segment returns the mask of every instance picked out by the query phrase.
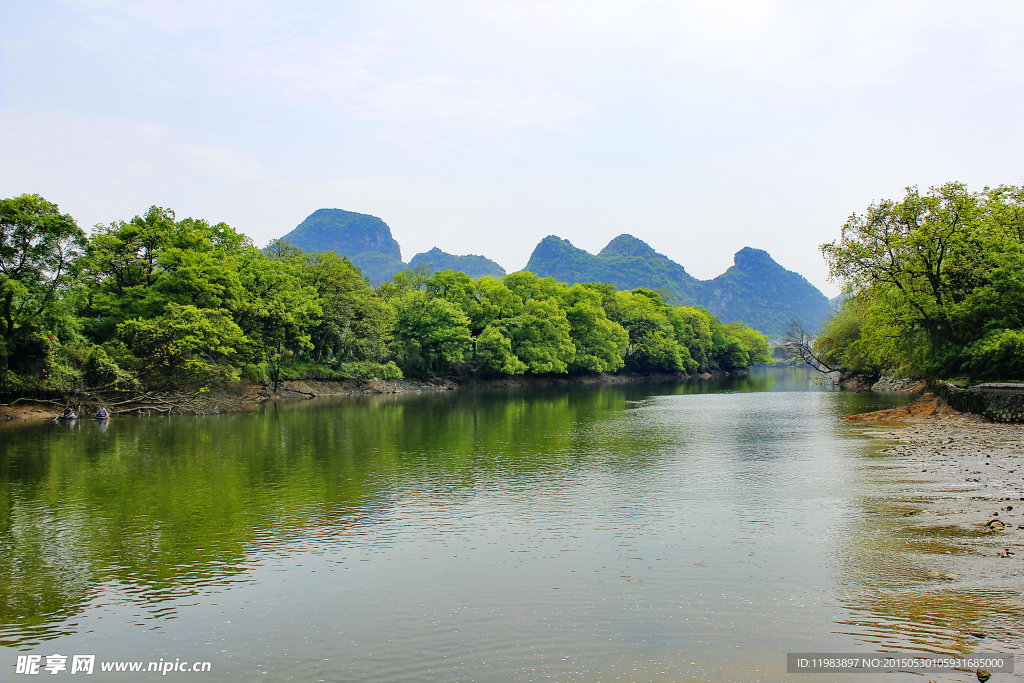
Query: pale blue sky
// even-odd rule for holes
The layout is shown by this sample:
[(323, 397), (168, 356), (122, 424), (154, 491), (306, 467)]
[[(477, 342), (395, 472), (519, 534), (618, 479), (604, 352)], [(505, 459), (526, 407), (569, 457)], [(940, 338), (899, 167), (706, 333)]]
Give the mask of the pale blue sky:
[(962, 180), (974, 186), (1024, 182), (1024, 4), (1017, 2), (639, 2), (567, 1), (359, 3), (183, 0), (1, 0), (2, 86), (0, 93), (0, 197), (36, 191), (74, 215), (83, 227), (130, 217), (153, 204), (236, 226), (261, 244), (288, 231), (316, 208), (333, 207), (377, 215), (390, 224), (406, 258), (435, 246), (454, 253), (483, 253), (512, 271), (523, 267), (538, 240), (553, 233), (595, 253), (617, 234), (631, 232), (705, 279), (723, 272), (743, 245), (762, 248), (833, 296), (817, 246), (836, 237), (845, 217), (877, 199), (902, 196), (904, 186)]

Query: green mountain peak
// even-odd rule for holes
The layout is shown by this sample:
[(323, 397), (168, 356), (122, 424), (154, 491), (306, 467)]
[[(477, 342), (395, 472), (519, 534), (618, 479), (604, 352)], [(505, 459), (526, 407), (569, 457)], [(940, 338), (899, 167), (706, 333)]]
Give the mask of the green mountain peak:
[(425, 265), (434, 273), (449, 269), (462, 272), (476, 279), (484, 276), (488, 276), (500, 279), (506, 275), (506, 271), (497, 263), (481, 255), (452, 255), (434, 246), (430, 251), (416, 254), (409, 263), (410, 267)]
[(621, 289), (632, 289), (640, 286), (667, 291), (682, 305), (704, 305), (724, 321), (740, 321), (772, 336), (783, 335), (791, 318), (795, 318), (809, 329), (815, 329), (832, 313), (827, 298), (803, 277), (784, 268), (764, 250), (746, 247), (735, 254), (733, 266), (713, 280), (701, 281), (688, 274), (684, 267), (658, 252), (645, 242), (627, 233), (616, 237), (595, 256), (554, 235), (546, 237), (538, 244), (525, 270), (567, 282), (607, 282)]
[(281, 239), (308, 252), (321, 252), (332, 251), (347, 257), (375, 282), (381, 282), (388, 279), (406, 266), (401, 260), (401, 250), (388, 225), (378, 217), (332, 208), (322, 208), (312, 213), (293, 230)]

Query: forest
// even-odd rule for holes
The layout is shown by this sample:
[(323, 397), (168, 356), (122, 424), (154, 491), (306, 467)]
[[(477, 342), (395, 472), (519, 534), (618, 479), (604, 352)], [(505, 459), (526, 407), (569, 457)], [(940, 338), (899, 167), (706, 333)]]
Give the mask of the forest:
[(0, 390), (10, 393), (138, 392), (180, 389), (199, 390), (244, 379), (276, 386), (286, 379), (351, 379), (453, 376), (555, 375), (573, 373), (731, 371), (771, 360), (768, 338), (743, 323), (724, 323), (701, 307), (673, 305), (662, 293), (641, 287), (624, 292), (600, 283), (567, 285), (526, 271), (476, 279), (450, 269), (435, 273), (424, 267), (407, 269), (375, 287), (350, 261), (331, 252), (308, 253), (277, 239), (261, 250), (232, 226), (191, 218), (178, 219), (172, 210), (153, 206), (143, 215), (98, 226), (88, 236), (72, 217), (38, 195), (26, 194), (0, 201)]
[(841, 310), (816, 333), (799, 330), (786, 344), (797, 349), (803, 336), (806, 360), (822, 369), (837, 371), (844, 377), (885, 373), (895, 376), (968, 381), (1024, 379), (1024, 187), (1002, 186), (972, 192), (962, 183), (948, 183), (923, 193), (911, 186), (902, 199), (875, 202), (862, 214), (853, 214), (843, 226), (841, 238), (821, 247), (834, 279), (842, 283), (846, 295)]

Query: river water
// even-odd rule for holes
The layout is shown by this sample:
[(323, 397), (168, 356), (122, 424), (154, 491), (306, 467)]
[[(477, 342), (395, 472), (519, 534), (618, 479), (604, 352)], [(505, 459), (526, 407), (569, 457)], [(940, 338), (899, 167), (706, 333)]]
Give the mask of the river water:
[(118, 418), (105, 427), (89, 419), (67, 426), (53, 422), (0, 430), (0, 679), (11, 680), (17, 654), (95, 654), (98, 661), (210, 661), (209, 673), (94, 674), (89, 680), (327, 681), (782, 681), (786, 652), (869, 652), (880, 648), (966, 652), (966, 623), (925, 618), (928, 595), (907, 598), (895, 579), (914, 554), (891, 521), (903, 512), (890, 502), (894, 486), (874, 443), (837, 417), (907, 402), (906, 396), (825, 392), (800, 371), (766, 369), (737, 380), (388, 396), (270, 405), (262, 412), (208, 417)]

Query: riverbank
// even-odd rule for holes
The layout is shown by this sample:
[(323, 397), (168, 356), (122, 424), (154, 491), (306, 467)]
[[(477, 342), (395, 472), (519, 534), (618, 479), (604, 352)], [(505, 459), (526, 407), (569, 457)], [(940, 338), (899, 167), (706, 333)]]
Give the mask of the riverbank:
[(932, 393), (905, 407), (844, 418), (853, 425), (865, 425), (863, 435), (886, 443), (878, 453), (887, 458), (882, 466), (905, 491), (893, 504), (905, 508), (905, 534), (918, 540), (932, 563), (921, 569), (922, 576), (907, 577), (921, 590), (951, 590), (963, 595), (963, 609), (966, 614), (973, 596), (998, 593), (1016, 607), (998, 617), (972, 627), (981, 635), (975, 648), (1024, 654), (1024, 529), (1024, 425), (992, 422), (980, 416), (957, 412)]
[[(156, 392), (135, 397), (130, 400), (109, 401), (114, 415), (188, 414), (195, 415), (210, 415), (255, 410), (268, 401), (289, 401), (319, 398), (369, 395), (441, 392), (469, 389), (506, 389), (530, 387), (599, 385), (638, 382), (663, 382), (745, 375), (749, 371), (737, 371), (732, 373), (700, 374), (672, 373), (600, 373), (584, 375), (526, 376), (491, 378), (432, 378), (423, 380), (407, 379), (383, 379), (328, 381), (304, 380), (284, 381), (274, 391), (270, 386), (243, 381), (238, 384), (219, 387), (200, 392)], [(0, 406), (0, 423), (51, 420), (62, 412), (65, 403), (57, 399), (17, 399)], [(82, 415), (90, 415), (101, 405), (98, 397), (71, 400), (71, 405), (80, 406)]]

